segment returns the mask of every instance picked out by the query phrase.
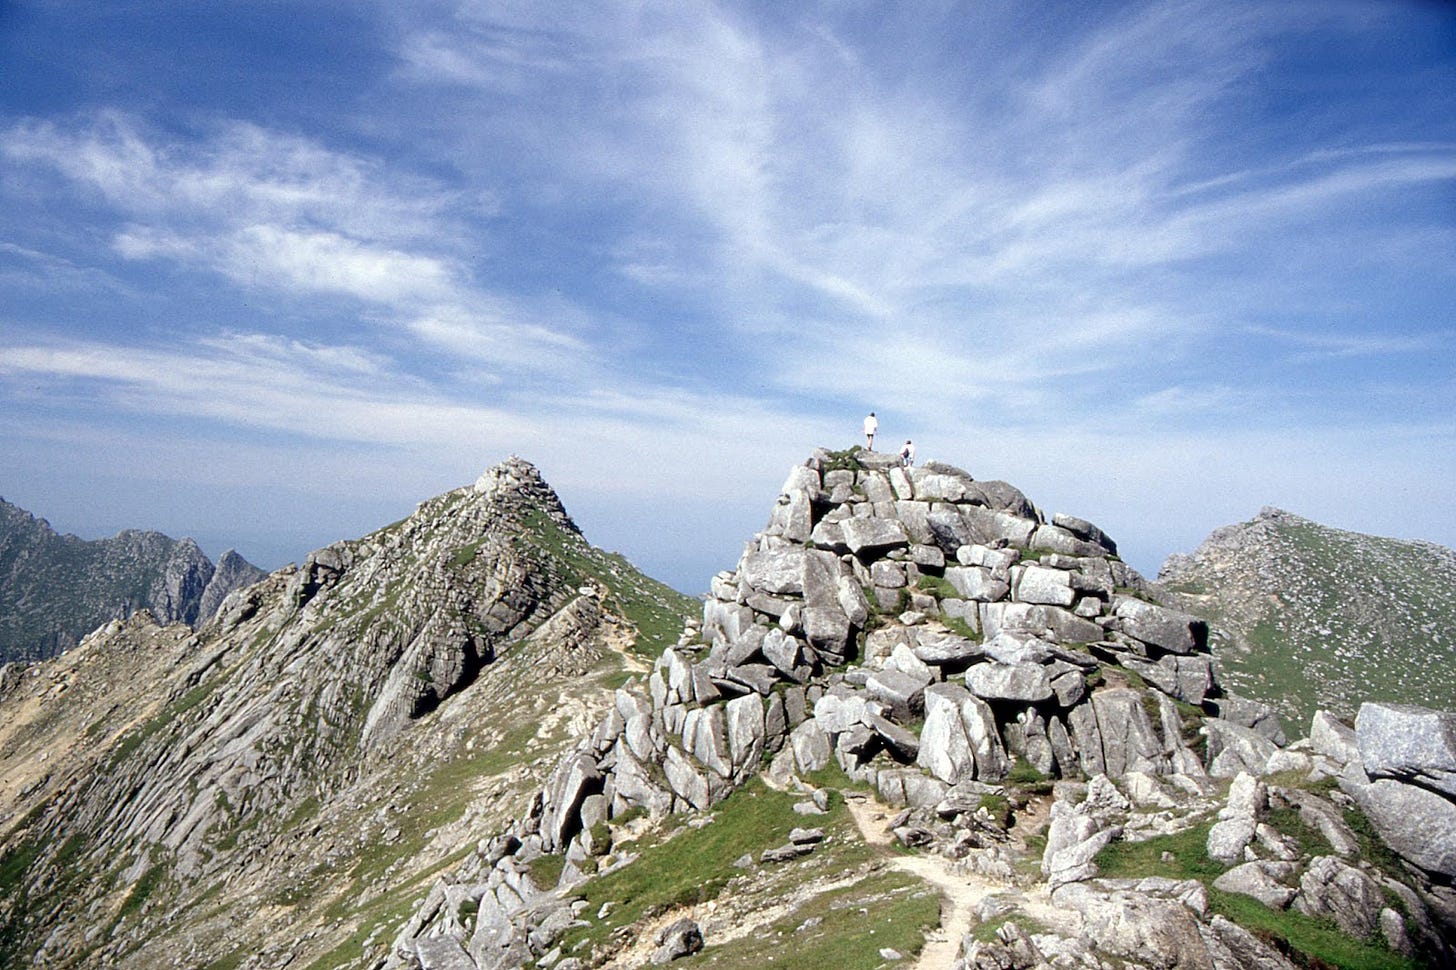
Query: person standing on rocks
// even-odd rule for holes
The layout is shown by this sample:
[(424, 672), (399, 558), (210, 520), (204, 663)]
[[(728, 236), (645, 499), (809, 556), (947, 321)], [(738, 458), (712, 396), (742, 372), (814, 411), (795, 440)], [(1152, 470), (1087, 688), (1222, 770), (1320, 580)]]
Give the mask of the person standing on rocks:
[(878, 422), (875, 414), (872, 410), (863, 421), (863, 431), (867, 439), (867, 450), (873, 451), (873, 441), (878, 429)]
[(910, 467), (914, 466), (915, 448), (912, 441), (907, 439), (900, 452), (901, 464), (906, 467)]

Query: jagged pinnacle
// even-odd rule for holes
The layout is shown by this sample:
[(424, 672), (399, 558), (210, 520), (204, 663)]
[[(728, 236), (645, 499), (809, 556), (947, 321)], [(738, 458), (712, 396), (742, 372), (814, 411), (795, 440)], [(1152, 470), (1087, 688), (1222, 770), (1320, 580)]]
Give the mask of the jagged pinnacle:
[(567, 513), (559, 497), (532, 463), (512, 454), (505, 460), (487, 469), (473, 484), (474, 493), (488, 499), (509, 503), (518, 500), (549, 514), (564, 526), (579, 534), (579, 529)]

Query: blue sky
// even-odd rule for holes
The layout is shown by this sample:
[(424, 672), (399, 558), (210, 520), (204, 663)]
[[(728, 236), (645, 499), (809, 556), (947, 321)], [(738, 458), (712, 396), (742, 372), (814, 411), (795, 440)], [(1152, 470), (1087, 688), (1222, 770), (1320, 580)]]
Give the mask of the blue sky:
[(0, 495), (88, 538), (135, 526), (194, 536), (214, 556), (230, 545), (267, 568), (387, 523), (513, 452), (538, 463), (589, 536), (688, 592), (701, 592), (765, 520), (788, 467), (816, 447), (854, 444), (863, 413), (876, 409), (886, 444), (914, 437), (920, 452), (1017, 485), (1042, 507), (1098, 521), (1143, 572), (1268, 503), (1344, 528), (1456, 543), (1456, 15), (1449, 4), (1408, 2), (900, 3), (175, 2), (0, 2)]

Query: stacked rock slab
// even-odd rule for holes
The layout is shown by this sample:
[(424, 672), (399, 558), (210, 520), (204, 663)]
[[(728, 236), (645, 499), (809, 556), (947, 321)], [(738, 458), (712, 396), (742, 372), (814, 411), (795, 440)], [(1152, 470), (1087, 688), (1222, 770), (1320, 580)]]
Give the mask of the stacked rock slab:
[[(704, 608), (701, 644), (686, 644), (668, 664), (678, 672), (664, 697), (669, 705), (704, 702), (680, 689), (689, 682), (736, 694), (770, 681), (809, 686), (812, 721), (789, 727), (798, 768), (813, 771), (832, 753), (849, 772), (877, 781), (879, 772), (868, 766), (881, 751), (914, 765), (946, 788), (969, 780), (996, 781), (1003, 777), (1013, 754), (1049, 775), (1130, 771), (1202, 773), (1197, 760), (1182, 742), (1178, 701), (1199, 705), (1218, 694), (1203, 622), (1150, 601), (1145, 581), (1116, 557), (1116, 546), (1099, 527), (1073, 516), (1046, 517), (1019, 491), (1003, 482), (979, 482), (960, 469), (938, 463), (903, 469), (893, 458), (862, 452), (849, 456), (821, 452), (790, 473), (766, 528), (748, 544), (735, 570), (716, 575)], [(1091, 693), (1087, 679), (1104, 664), (1122, 665), (1162, 692), (1152, 712), (1138, 691)], [(903, 776), (892, 771), (880, 787), (889, 798), (903, 792)], [(924, 724), (916, 743), (896, 729), (923, 715)], [(862, 668), (835, 671), (853, 658)], [(939, 789), (915, 782), (924, 797)]]
[[(1204, 622), (1153, 602), (1145, 580), (1116, 557), (1116, 545), (1097, 527), (1076, 517), (1043, 515), (1021, 492), (1002, 482), (981, 482), (946, 464), (907, 468), (882, 455), (820, 452), (790, 472), (765, 529), (749, 542), (735, 568), (714, 576), (701, 616), (659, 660), (644, 685), (620, 689), (612, 713), (557, 769), (491, 860), (475, 860), (457, 875), (482, 914), (469, 934), (452, 931), (478, 966), (510, 966), (548, 951), (555, 938), (538, 924), (540, 904), (516, 887), (522, 859), (545, 853), (565, 853), (564, 885), (582, 876), (580, 866), (594, 851), (594, 828), (640, 806), (652, 813), (710, 808), (770, 761), (771, 774), (815, 772), (835, 760), (850, 776), (873, 783), (890, 803), (935, 809), (943, 819), (968, 816), (1020, 758), (1048, 776), (1138, 773), (1202, 777), (1205, 766), (1184, 741), (1192, 710), (1218, 696)], [(415, 943), (453, 930), (417, 917), (396, 940), (396, 967), (424, 960)], [(1265, 741), (1251, 726), (1217, 722)]]
[[(1450, 942), (1456, 935), (1456, 784), (1456, 715), (1405, 705), (1369, 703), (1362, 705), (1354, 730), (1323, 711), (1315, 714), (1308, 737), (1279, 750), (1255, 773), (1240, 773), (1233, 782), (1207, 838), (1207, 857), (1229, 868), (1213, 882), (1213, 888), (1254, 898), (1273, 911), (1288, 909), (1331, 921), (1357, 940), (1381, 936), (1392, 951), (1421, 958), (1431, 967), (1451, 967), (1456, 958)], [(1383, 869), (1366, 856), (1345, 812), (1354, 803), (1405, 865)], [(1299, 841), (1273, 828), (1276, 818), (1288, 819), (1294, 813), (1305, 830), (1317, 832), (1328, 854), (1311, 856), (1301, 850)], [(1340, 791), (1305, 784), (1337, 778)], [(1291, 777), (1302, 779), (1293, 788), (1274, 783)]]
[(1354, 730), (1356, 754), (1341, 777), (1342, 788), (1355, 799), (1387, 844), (1421, 874), (1428, 899), (1449, 931), (1456, 937), (1456, 714), (1407, 705), (1367, 703), (1360, 707)]

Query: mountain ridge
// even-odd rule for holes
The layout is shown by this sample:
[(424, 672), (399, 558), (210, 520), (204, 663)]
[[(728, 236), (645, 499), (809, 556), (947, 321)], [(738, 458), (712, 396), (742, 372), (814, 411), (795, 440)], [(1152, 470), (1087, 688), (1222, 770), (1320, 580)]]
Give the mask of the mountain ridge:
[(145, 609), (164, 622), (176, 621), (194, 625), (209, 618), (228, 593), (267, 575), (229, 549), (213, 564), (190, 537), (177, 540), (152, 530), (124, 529), (108, 539), (89, 540), (56, 532), (48, 521), (0, 498), (0, 662), (50, 657), (78, 643), (81, 637), (108, 621)]
[(1362, 700), (1404, 701), (1442, 709), (1456, 709), (1456, 639), (1450, 634), (1456, 621), (1456, 551), (1422, 540), (1391, 539), (1334, 528), (1268, 505), (1251, 520), (1215, 529), (1193, 553), (1170, 556), (1161, 569), (1157, 582), (1189, 610), (1210, 620), (1222, 675), (1240, 693), (1270, 702), (1295, 723), (1306, 723), (1316, 709), (1324, 708), (1350, 719)]
[[(600, 705), (601, 681), (630, 664), (644, 665), (664, 626), (680, 630), (686, 600), (634, 571), (623, 558), (591, 548), (533, 466), (513, 458), (487, 471), (478, 481), (422, 502), (412, 515), (359, 539), (336, 542), (224, 599), (214, 619), (199, 629), (158, 625), (147, 611), (102, 627), (76, 648), (44, 663), (0, 668), (0, 807), (6, 852), (0, 866), (0, 962), (23, 952), (61, 966), (154, 966), (161, 958), (198, 966), (304, 947), (312, 959), (349, 936), (354, 922), (398, 906), (416, 873), (458, 849), (459, 829), (513, 807), (541, 752), (549, 753)], [(198, 896), (217, 901), (198, 913)]]
[(643, 966), (701, 953), (696, 965), (1003, 970), (1050, 966), (1293, 970), (1293, 959), (1350, 967), (1450, 967), (1456, 900), (1456, 714), (1365, 704), (1354, 728), (1321, 711), (1306, 737), (1289, 744), (1271, 708), (1222, 689), (1204, 621), (1179, 609), (1117, 557), (1112, 539), (1083, 518), (1046, 514), (1011, 484), (979, 481), (949, 464), (907, 469), (889, 455), (821, 450), (791, 470), (763, 528), (695, 603), (589, 545), (534, 467), (514, 457), (370, 535), (329, 545), (229, 598), (202, 629), (157, 625), (147, 612), (111, 623), (56, 660), (0, 668), (0, 959), (58, 966), (451, 970)]
[[(885, 836), (940, 860), (947, 877), (979, 885), (941, 925), (985, 927), (955, 947), (957, 970), (1057, 965), (1099, 967), (1293, 968), (1285, 954), (1316, 960), (1375, 959), (1377, 949), (1450, 962), (1436, 919), (1456, 927), (1456, 895), (1444, 886), (1456, 869), (1449, 838), (1433, 853), (1407, 832), (1401, 850), (1437, 869), (1428, 882), (1355, 856), (1356, 801), (1388, 825), (1400, 799), (1429, 799), (1429, 792), (1380, 779), (1379, 734), (1316, 718), (1313, 737), (1288, 746), (1270, 707), (1223, 693), (1216, 679), (1202, 621), (1157, 604), (1157, 590), (1118, 560), (1111, 540), (1084, 519), (1044, 514), (1006, 483), (980, 483), (951, 465), (912, 469), (872, 452), (821, 452), (791, 471), (766, 528), (749, 542), (736, 568), (716, 575), (700, 621), (659, 659), (648, 681), (619, 688), (613, 711), (557, 765), (527, 813), (440, 879), (395, 940), (386, 968), (557, 966), (558, 970), (664, 963), (715, 944), (709, 965), (760, 966), (766, 950), (743, 942), (745, 934), (784, 937), (767, 959), (817, 967), (856, 939), (862, 966), (874, 966), (875, 928), (922, 946), (890, 923), (909, 884), (879, 881), (885, 867), (844, 841), (875, 841), (857, 809), (850, 827), (835, 798), (883, 801), (895, 815)], [(852, 889), (864, 923), (804, 934), (820, 917), (793, 926), (805, 878), (829, 901)], [(1263, 891), (1261, 879), (1280, 886), (1267, 905), (1298, 913), (1273, 920), (1233, 900)], [(744, 814), (784, 818), (776, 846), (769, 831), (752, 837)], [(706, 915), (671, 887), (695, 871)], [(1422, 818), (1456, 818), (1456, 805), (1440, 797), (1415, 813)], [(689, 828), (736, 832), (738, 845), (677, 829), (686, 814)], [(1392, 711), (1393, 735), (1433, 720)], [(1290, 810), (1329, 836), (1295, 837)], [(1373, 939), (1378, 924), (1384, 939), (1352, 956), (1346, 936)], [(1022, 864), (1040, 853), (1041, 896)], [(1336, 902), (1333, 881), (1368, 895)], [(899, 949), (879, 948), (880, 964), (907, 959)], [(796, 814), (825, 827), (789, 829)], [(1383, 891), (1410, 915), (1378, 904)], [(641, 812), (663, 829), (640, 831)], [(1338, 777), (1342, 802), (1324, 784)]]

